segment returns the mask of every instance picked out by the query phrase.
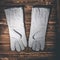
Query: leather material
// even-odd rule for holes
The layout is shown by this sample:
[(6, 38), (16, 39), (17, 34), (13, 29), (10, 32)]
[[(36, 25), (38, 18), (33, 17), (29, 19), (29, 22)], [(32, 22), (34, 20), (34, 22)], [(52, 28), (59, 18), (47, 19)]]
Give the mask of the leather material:
[(37, 7), (39, 8), (36, 7), (34, 8), (32, 8), (31, 21), (30, 35), (29, 38), (29, 47), (36, 51), (43, 50), (44, 50), (45, 46), (45, 40), (46, 32), (48, 21), (50, 9), (49, 8)]
[(4, 10), (5, 12), (6, 17), (9, 30), (10, 40), (10, 47), (13, 52), (16, 48), (16, 52), (17, 50), (18, 52), (25, 49), (26, 46), (27, 48), (27, 42), (26, 38), (24, 25), (23, 12), (23, 8), (21, 7), (16, 7), (12, 8), (9, 8)]

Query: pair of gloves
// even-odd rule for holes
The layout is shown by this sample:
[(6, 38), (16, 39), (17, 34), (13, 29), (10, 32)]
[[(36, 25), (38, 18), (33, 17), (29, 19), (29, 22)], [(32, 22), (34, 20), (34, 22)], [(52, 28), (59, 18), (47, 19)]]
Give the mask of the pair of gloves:
[[(27, 48), (27, 39), (25, 33), (24, 22), (23, 9), (22, 7), (15, 7), (13, 8), (9, 8), (4, 10), (5, 12), (6, 17), (9, 30), (10, 38), (10, 47), (12, 51), (16, 51), (15, 50), (19, 52), (20, 51), (25, 49), (26, 46)], [(35, 51), (44, 50), (45, 44), (45, 38), (47, 25), (49, 16), (50, 9), (48, 8), (38, 7), (40, 8), (36, 7), (31, 9), (33, 10), (32, 11), (31, 22), (30, 34), (29, 39), (28, 46), (34, 50)]]

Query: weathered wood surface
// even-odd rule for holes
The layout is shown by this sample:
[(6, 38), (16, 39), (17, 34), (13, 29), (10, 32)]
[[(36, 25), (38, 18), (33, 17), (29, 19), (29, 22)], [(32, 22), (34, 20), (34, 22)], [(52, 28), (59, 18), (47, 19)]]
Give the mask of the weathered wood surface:
[[(45, 60), (43, 59), (49, 60), (53, 60), (53, 57), (56, 56), (54, 52), (55, 51), (56, 39), (56, 26), (55, 28), (56, 22), (56, 7), (55, 6), (56, 4), (54, 0), (1, 0), (0, 3), (0, 9), (1, 7), (0, 12), (0, 60), (20, 60), (18, 59), (23, 60), (30, 60), (28, 59), (32, 60), (39, 59)], [(18, 5), (24, 5), (24, 11), (25, 17), (24, 15), (25, 20), (25, 24), (26, 32), (27, 37), (29, 37), (30, 28), (31, 22), (31, 10), (33, 5), (52, 5), (52, 8), (49, 20), (47, 29), (46, 40), (46, 46), (44, 50), (45, 51), (35, 52), (33, 51), (29, 48), (27, 48), (23, 51), (19, 52), (19, 53), (15, 51), (13, 53), (10, 49), (10, 45), (9, 36), (8, 26), (6, 20), (5, 13), (4, 15), (4, 10), (3, 9), (7, 6), (13, 6), (14, 4), (15, 6)]]

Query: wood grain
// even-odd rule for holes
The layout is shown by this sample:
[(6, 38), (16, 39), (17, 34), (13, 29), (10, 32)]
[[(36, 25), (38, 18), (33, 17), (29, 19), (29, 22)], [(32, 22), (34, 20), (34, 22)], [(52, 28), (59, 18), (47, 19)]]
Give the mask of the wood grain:
[[(53, 57), (57, 56), (55, 54), (56, 37), (56, 25), (55, 27), (56, 23), (56, 6), (55, 8), (56, 4), (54, 0), (1, 0), (0, 3), (0, 9), (1, 7), (0, 12), (0, 60), (30, 60), (28, 59), (33, 60), (37, 59), (36, 60), (43, 58), (42, 60), (46, 60), (44, 59), (49, 60), (53, 60)], [(5, 8), (8, 6), (18, 6), (19, 5), (24, 5), (24, 20), (26, 31), (26, 35), (28, 39), (29, 37), (30, 32), (31, 20), (31, 12), (33, 5), (51, 5), (52, 7), (50, 16), (47, 28), (46, 37), (45, 49), (42, 51), (37, 52), (33, 51), (32, 50), (32, 49), (27, 47), (24, 51), (18, 52), (14, 51), (13, 53), (10, 49), (10, 42), (9, 31), (6, 19), (4, 11), (4, 7)]]

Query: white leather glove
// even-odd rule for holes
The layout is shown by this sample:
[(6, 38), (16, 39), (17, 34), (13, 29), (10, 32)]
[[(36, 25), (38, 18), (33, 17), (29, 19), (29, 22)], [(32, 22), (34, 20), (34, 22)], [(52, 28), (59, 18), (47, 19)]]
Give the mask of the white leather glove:
[(35, 7), (33, 8), (32, 9), (32, 13), (31, 22), (31, 26), (29, 40), (29, 47), (36, 51), (43, 50), (44, 50), (45, 46), (45, 38), (47, 26), (49, 15), (50, 9), (48, 8), (39, 7)]
[(23, 18), (24, 20), (23, 15), (23, 11), (22, 7), (16, 7), (12, 8), (9, 8), (4, 10), (6, 15), (7, 22), (9, 30), (10, 40), (10, 46), (12, 51), (14, 51), (16, 49), (18, 52), (25, 49), (26, 46), (27, 48), (27, 42), (25, 33), (24, 24)]

